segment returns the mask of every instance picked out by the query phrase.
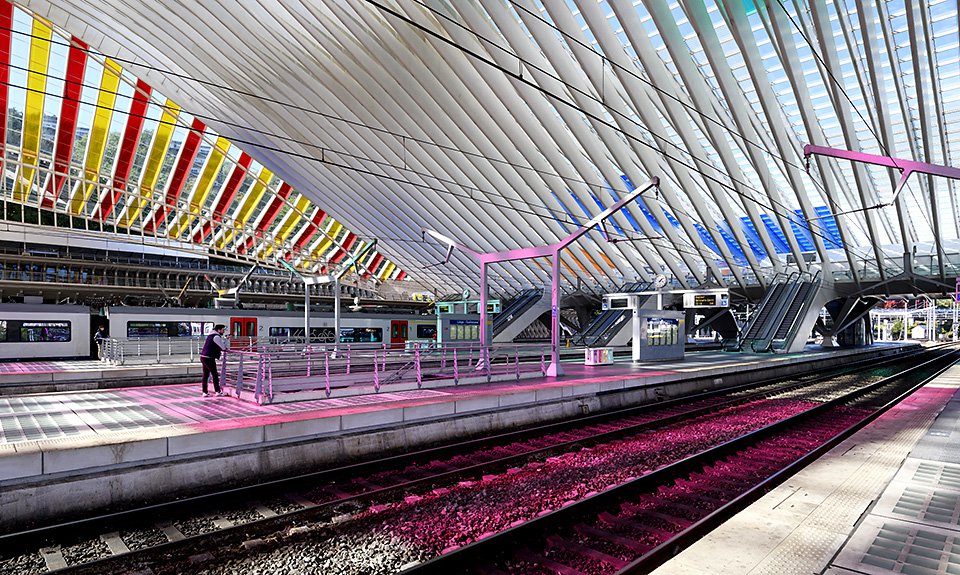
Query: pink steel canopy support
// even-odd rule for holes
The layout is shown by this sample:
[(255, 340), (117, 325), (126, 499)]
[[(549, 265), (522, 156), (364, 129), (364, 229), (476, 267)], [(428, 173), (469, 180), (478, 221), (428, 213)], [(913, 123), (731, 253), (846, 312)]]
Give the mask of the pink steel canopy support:
[(910, 175), (915, 172), (945, 177), (960, 180), (960, 168), (932, 164), (916, 161), (838, 149), (808, 144), (804, 146), (804, 157), (808, 158), (812, 155), (820, 155), (897, 169), (901, 172), (901, 176), (893, 196), (889, 202), (878, 207), (884, 207), (892, 205), (902, 191)]
[(606, 209), (559, 242), (550, 245), (522, 248), (500, 252), (483, 253), (465, 246), (448, 237), (426, 228), (421, 230), (448, 245), (448, 249), (444, 263), (448, 261), (454, 247), (476, 258), (480, 264), (480, 341), (486, 353), (492, 338), (487, 325), (487, 268), (488, 264), (550, 256), (552, 260), (551, 353), (551, 363), (547, 370), (547, 375), (552, 376), (562, 375), (562, 369), (559, 362), (559, 296), (560, 252), (596, 226), (600, 225), (604, 238), (610, 240), (602, 226), (602, 222), (637, 198), (642, 193), (659, 185), (659, 178), (654, 177), (643, 186), (636, 188), (612, 206)]

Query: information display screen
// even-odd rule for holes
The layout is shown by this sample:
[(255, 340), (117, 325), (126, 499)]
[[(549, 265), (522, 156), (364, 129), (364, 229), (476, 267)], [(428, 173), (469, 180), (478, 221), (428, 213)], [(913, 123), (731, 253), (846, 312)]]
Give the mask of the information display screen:
[(713, 307), (717, 305), (718, 295), (716, 294), (694, 294), (694, 307)]
[(623, 309), (628, 307), (628, 298), (624, 298), (620, 299), (610, 299), (610, 309)]
[(683, 294), (683, 300), (684, 308), (724, 308), (729, 307), (729, 291), (706, 291), (704, 292), (688, 292)]

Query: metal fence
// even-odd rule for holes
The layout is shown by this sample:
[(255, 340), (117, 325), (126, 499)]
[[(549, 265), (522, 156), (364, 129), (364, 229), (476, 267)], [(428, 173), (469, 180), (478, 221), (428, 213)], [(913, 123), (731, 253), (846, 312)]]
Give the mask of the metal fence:
[(198, 337), (180, 337), (178, 338), (107, 338), (102, 341), (99, 353), (100, 360), (116, 365), (125, 365), (161, 363), (182, 363), (198, 361), (199, 354), (205, 339)]
[(429, 345), (393, 346), (386, 344), (297, 345), (293, 344), (262, 344), (253, 349), (232, 349), (224, 355), (221, 365), (222, 383), (239, 397), (250, 397), (260, 404), (274, 402), (278, 395), (311, 392), (328, 397), (337, 389), (349, 388), (356, 393), (379, 392), (384, 385), (401, 384), (397, 387), (419, 388), (428, 382), (451, 381), (454, 385), (507, 380), (545, 374), (549, 350), (546, 346), (518, 345), (482, 347), (478, 345)]

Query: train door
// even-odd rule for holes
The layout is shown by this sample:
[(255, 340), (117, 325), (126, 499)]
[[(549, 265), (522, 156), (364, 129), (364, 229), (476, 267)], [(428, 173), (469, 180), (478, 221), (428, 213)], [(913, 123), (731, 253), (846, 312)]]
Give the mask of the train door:
[(408, 322), (405, 320), (391, 320), (390, 337), (391, 348), (403, 348), (408, 337)]
[(234, 317), (230, 317), (230, 332), (231, 341), (242, 345), (250, 343), (257, 337), (257, 318)]

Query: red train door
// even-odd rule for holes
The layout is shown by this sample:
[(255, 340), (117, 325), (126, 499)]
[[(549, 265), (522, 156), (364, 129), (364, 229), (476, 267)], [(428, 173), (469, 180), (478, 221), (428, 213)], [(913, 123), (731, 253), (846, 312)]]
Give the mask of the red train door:
[(257, 318), (234, 317), (230, 317), (230, 329), (229, 334), (233, 342), (242, 342), (241, 345), (249, 342), (257, 337)]
[(391, 348), (403, 348), (408, 337), (408, 322), (405, 320), (391, 320), (390, 337)]

